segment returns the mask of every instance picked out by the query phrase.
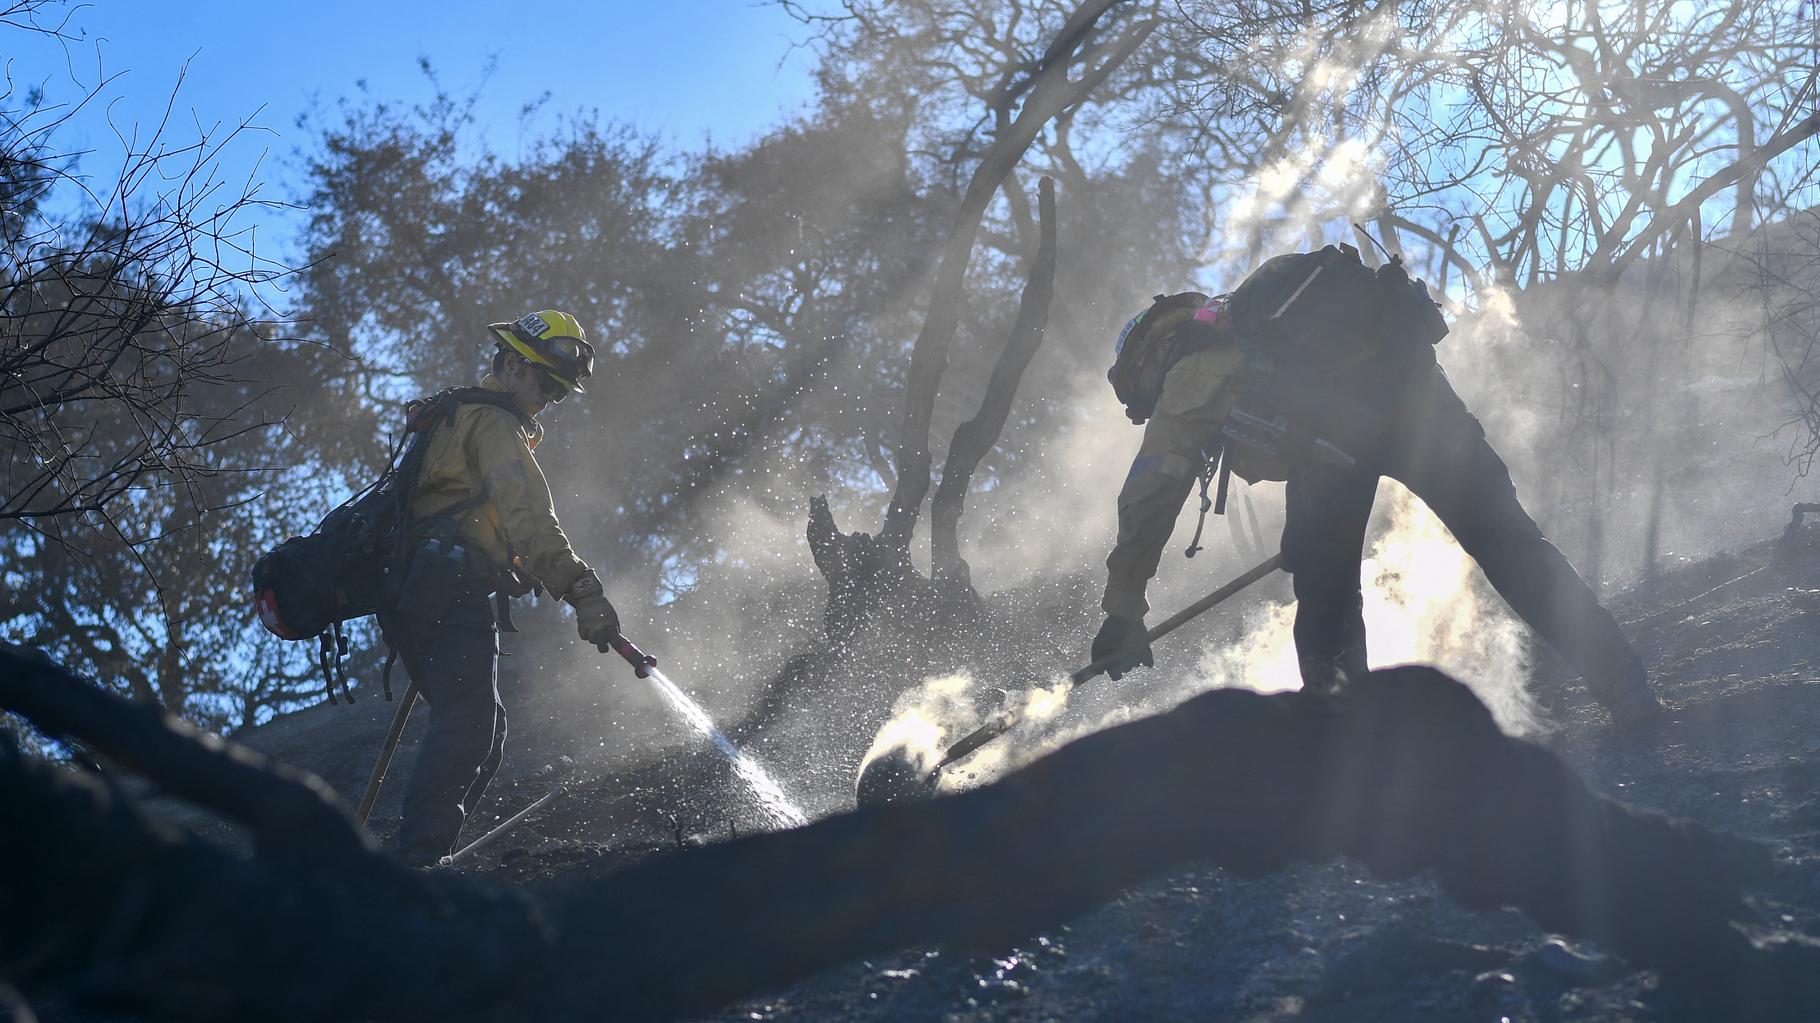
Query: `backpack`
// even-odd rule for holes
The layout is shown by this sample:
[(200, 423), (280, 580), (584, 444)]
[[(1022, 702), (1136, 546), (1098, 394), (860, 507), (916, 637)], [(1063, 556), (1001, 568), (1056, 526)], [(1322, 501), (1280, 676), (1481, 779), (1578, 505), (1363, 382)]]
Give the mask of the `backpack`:
[(1127, 323), (1118, 338), (1108, 379), (1132, 423), (1145, 423), (1153, 413), (1168, 370), (1188, 354), (1218, 343), (1236, 343), (1247, 352), (1240, 395), (1260, 405), (1263, 393), (1308, 390), (1331, 381), (1348, 368), (1396, 344), (1434, 346), (1449, 332), (1445, 321), (1422, 281), (1411, 279), (1396, 255), (1376, 269), (1365, 267), (1356, 248), (1343, 244), (1310, 252), (1281, 255), (1264, 262), (1228, 294), (1210, 297), (1197, 291), (1155, 296), (1150, 307)]
[[(528, 419), (507, 394), (476, 387), (453, 388), (407, 403), (405, 433), (378, 479), (327, 514), (310, 534), (285, 540), (258, 558), (252, 570), (253, 606), (258, 620), (271, 633), (285, 640), (319, 640), (318, 661), (324, 675), (329, 703), (336, 703), (336, 686), (353, 703), (342, 662), (349, 650), (340, 623), (391, 608), (397, 603), (409, 553), (409, 509), (435, 428), (451, 420), (461, 405), (479, 403), (504, 408), (523, 421)], [(450, 514), (486, 500), (484, 493), (451, 510)]]
[(1247, 276), (1226, 300), (1222, 318), (1228, 330), (1259, 355), (1302, 376), (1324, 380), (1396, 344), (1435, 345), (1448, 333), (1447, 325), (1422, 280), (1412, 280), (1396, 255), (1375, 269), (1364, 265), (1356, 248), (1343, 244), (1314, 251), (1272, 257)]
[(1449, 332), (1444, 318), (1422, 281), (1410, 279), (1399, 257), (1393, 256), (1376, 268), (1365, 267), (1356, 248), (1346, 244), (1271, 258), (1245, 279), (1227, 299), (1224, 323), (1247, 352), (1234, 409), (1222, 433), (1228, 468), (1250, 482), (1286, 480), (1292, 463), (1314, 459), (1341, 466), (1357, 464), (1345, 448), (1378, 433), (1382, 416), (1337, 385), (1346, 370), (1374, 356), (1399, 349), (1424, 355)]
[[(1356, 247), (1343, 244), (1309, 252), (1280, 255), (1264, 262), (1229, 293), (1211, 298), (1196, 292), (1156, 296), (1150, 308), (1128, 323), (1119, 338), (1109, 379), (1131, 422), (1144, 423), (1153, 413), (1168, 370), (1184, 356), (1215, 343), (1236, 343), (1246, 352), (1232, 412), (1201, 474), (1201, 513), (1223, 513), (1231, 473), (1251, 482), (1286, 480), (1292, 462), (1312, 458), (1339, 465), (1357, 464), (1342, 446), (1347, 438), (1320, 436), (1317, 429), (1349, 435), (1371, 431), (1371, 415), (1339, 397), (1329, 386), (1343, 371), (1395, 345), (1432, 347), (1448, 334), (1447, 324), (1423, 281), (1410, 278), (1397, 255), (1375, 269), (1365, 266)], [(1198, 525), (1187, 556), (1200, 550)], [(1218, 499), (1207, 496), (1217, 470)]]

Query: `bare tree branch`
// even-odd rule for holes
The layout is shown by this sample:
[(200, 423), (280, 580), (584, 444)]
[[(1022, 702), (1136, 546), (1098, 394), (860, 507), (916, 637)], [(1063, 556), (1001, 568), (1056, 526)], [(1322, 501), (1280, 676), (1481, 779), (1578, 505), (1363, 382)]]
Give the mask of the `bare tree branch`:
[(1053, 295), (1057, 253), (1054, 179), (1045, 176), (1040, 182), (1039, 205), (1040, 236), (1012, 330), (994, 368), (976, 416), (959, 426), (952, 437), (939, 486), (931, 504), (932, 569), (936, 582), (962, 592), (971, 590), (968, 566), (959, 553), (958, 528), (967, 492), (977, 466), (997, 443), (1007, 421), (1020, 380), (1043, 339)]
[[(971, 177), (943, 249), (924, 323), (912, 350), (903, 421), (897, 449), (897, 483), (879, 536), (907, 547), (930, 483), (929, 427), (947, 358), (959, 321), (959, 293), (981, 220), (991, 198), (1045, 125), (1064, 110), (1080, 102), (1151, 35), (1157, 23), (1147, 20), (1130, 26), (1111, 44), (1089, 45), (1075, 56), (1078, 61), (1104, 58), (1083, 68), (1079, 80), (1067, 77), (1074, 64), (1057, 58), (1058, 51), (1052, 47), (1008, 131), (996, 138)], [(1095, 11), (1094, 20), (1112, 5), (1104, 0), (1093, 0), (1071, 16), (1067, 24), (1079, 28), (1069, 36), (1069, 47), (1085, 40), (1085, 27), (1079, 25), (1082, 11)]]
[(1776, 157), (1820, 133), (1820, 112), (1815, 112), (1766, 142), (1761, 148), (1751, 151), (1732, 164), (1707, 178), (1672, 205), (1654, 214), (1648, 225), (1609, 257), (1589, 264), (1585, 271), (1596, 276), (1614, 277), (1621, 274), (1667, 233), (1678, 228), (1697, 215), (1700, 206), (1713, 196), (1733, 184), (1758, 173)]

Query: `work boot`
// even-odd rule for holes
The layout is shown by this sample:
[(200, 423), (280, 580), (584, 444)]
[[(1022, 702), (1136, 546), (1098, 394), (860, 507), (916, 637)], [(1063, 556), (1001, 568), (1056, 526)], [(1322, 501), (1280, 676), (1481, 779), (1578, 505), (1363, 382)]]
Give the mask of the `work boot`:
[(393, 846), (385, 851), (386, 857), (399, 866), (420, 870), (429, 870), (439, 866), (443, 858), (448, 855), (448, 850), (418, 846), (412, 847)]

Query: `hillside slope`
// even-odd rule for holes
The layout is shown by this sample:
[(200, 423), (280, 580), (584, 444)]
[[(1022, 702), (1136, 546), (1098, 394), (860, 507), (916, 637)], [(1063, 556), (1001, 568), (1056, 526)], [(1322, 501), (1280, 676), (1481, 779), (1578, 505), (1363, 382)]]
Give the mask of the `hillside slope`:
[[(1455, 906), (1428, 881), (1382, 882), (1347, 864), (1301, 867), (1260, 879), (1239, 879), (1216, 869), (1187, 870), (1131, 890), (1109, 905), (988, 959), (918, 949), (844, 966), (711, 1018), (719, 1020), (1021, 1020), (1054, 1019), (1550, 1020), (1675, 1019), (1684, 1015), (1653, 977), (1598, 949), (1554, 939), (1517, 913), (1476, 914)], [(1820, 913), (1809, 882), (1820, 859), (1820, 522), (1786, 536), (1690, 566), (1616, 597), (1612, 604), (1649, 661), (1675, 720), (1656, 735), (1615, 735), (1578, 685), (1544, 661), (1534, 684), (1555, 726), (1540, 740), (1572, 763), (1593, 788), (1640, 807), (1691, 818), (1712, 828), (1767, 840), (1783, 851), (1785, 884), (1760, 898), (1764, 922), (1820, 936)], [(493, 880), (527, 884), (617, 868), (686, 841), (709, 840), (742, 827), (741, 795), (701, 744), (680, 741), (667, 749), (595, 754), (584, 777), (549, 808), (459, 868)], [(242, 740), (317, 771), (354, 799), (391, 708), (368, 700), (355, 708), (317, 708), (247, 733)], [(508, 814), (545, 791), (532, 773), (559, 753), (581, 752), (571, 743), (516, 749), (487, 816)], [(519, 721), (607, 708), (597, 682), (552, 686), (513, 696)], [(814, 811), (829, 812), (847, 764), (827, 764)], [(377, 829), (391, 827), (389, 802), (382, 802)], [(537, 741), (535, 725), (515, 731)]]

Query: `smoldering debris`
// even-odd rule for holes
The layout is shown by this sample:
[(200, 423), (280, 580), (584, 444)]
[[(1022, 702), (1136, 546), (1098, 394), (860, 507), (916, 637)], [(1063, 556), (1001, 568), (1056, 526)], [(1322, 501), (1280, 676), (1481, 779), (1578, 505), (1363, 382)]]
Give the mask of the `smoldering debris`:
[(1061, 712), (1073, 687), (1064, 676), (1046, 684), (1016, 690), (978, 689), (970, 672), (930, 678), (900, 696), (887, 723), (879, 731), (861, 763), (855, 792), (860, 806), (906, 800), (967, 787), (982, 777), (996, 777), (1010, 763), (1023, 761), (1000, 748), (1011, 741), (976, 752), (964, 771), (942, 772), (937, 769), (951, 745), (992, 717), (1014, 722), (1024, 735), (1037, 734)]
[(859, 805), (912, 800), (934, 793), (937, 781), (936, 766), (947, 743), (966, 729), (978, 716), (971, 697), (973, 678), (965, 672), (931, 678), (899, 695), (890, 717), (875, 737), (861, 761), (856, 784), (856, 799)]
[[(1526, 633), (1439, 521), (1399, 484), (1386, 480), (1374, 539), (1361, 570), (1372, 665), (1431, 663), (1466, 680), (1507, 735), (1537, 735), (1547, 727), (1529, 685), (1531, 665)], [(1123, 688), (1077, 708), (1079, 715), (1061, 728), (1046, 728), (1060, 714), (1069, 692), (1066, 686), (1020, 690), (1006, 697), (1023, 726), (944, 775), (948, 788), (974, 784), (1000, 775), (1092, 732), (1167, 710), (1201, 692), (1228, 687), (1262, 693), (1293, 691), (1301, 686), (1293, 639), (1294, 603), (1240, 600), (1225, 611), (1229, 626), (1202, 640), (1196, 670), (1161, 682), (1141, 674)], [(942, 742), (966, 733), (963, 728), (949, 727)], [(934, 763), (919, 753), (909, 753), (909, 761)], [(914, 708), (909, 716), (889, 727), (919, 719)]]

